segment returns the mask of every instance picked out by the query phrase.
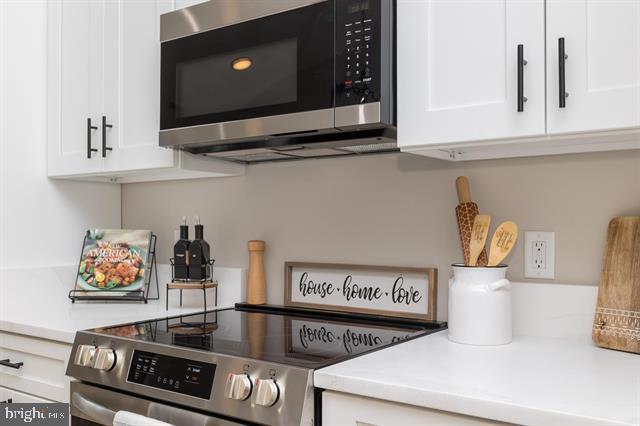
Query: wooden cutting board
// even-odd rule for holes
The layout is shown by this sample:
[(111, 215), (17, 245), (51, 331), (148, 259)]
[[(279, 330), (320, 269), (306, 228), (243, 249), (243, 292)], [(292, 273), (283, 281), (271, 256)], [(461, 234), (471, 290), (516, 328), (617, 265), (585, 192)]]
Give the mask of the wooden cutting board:
[(596, 345), (617, 350), (640, 353), (640, 216), (614, 218), (609, 224), (595, 316), (592, 333), (592, 339)]

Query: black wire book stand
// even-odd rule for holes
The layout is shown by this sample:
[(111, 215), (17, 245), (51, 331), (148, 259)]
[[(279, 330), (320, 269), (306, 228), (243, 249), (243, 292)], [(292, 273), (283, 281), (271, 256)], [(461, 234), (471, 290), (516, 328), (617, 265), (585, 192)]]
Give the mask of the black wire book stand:
[[(144, 283), (141, 289), (135, 290), (79, 290), (75, 289), (70, 291), (68, 295), (73, 304), (76, 300), (82, 301), (104, 301), (127, 302), (143, 302), (146, 304), (150, 300), (159, 300), (159, 283), (156, 258), (156, 248), (157, 236), (152, 233), (149, 247), (150, 263), (150, 267), (144, 277)], [(155, 296), (150, 296), (150, 290), (153, 275), (155, 275)]]

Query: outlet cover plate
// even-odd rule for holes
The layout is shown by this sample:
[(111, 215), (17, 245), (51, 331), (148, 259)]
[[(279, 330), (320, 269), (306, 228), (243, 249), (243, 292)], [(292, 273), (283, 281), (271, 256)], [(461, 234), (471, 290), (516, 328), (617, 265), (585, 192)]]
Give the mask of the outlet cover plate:
[(524, 269), (524, 274), (526, 278), (541, 279), (555, 279), (555, 232), (542, 232), (535, 231), (533, 232), (525, 232)]

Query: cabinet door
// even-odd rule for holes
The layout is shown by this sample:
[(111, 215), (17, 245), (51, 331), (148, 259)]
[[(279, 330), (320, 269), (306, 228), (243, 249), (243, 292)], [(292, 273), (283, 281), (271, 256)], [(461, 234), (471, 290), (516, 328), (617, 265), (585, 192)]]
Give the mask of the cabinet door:
[[(547, 95), (548, 133), (559, 133), (626, 128), (640, 126), (640, 2), (636, 0), (547, 0), (547, 68), (548, 91)], [(564, 108), (560, 106), (561, 87), (559, 39), (564, 39), (565, 56), (564, 65), (564, 80), (566, 96)]]
[[(401, 148), (424, 145), (538, 135), (545, 133), (544, 42), (544, 0), (510, 1), (480, 1), (398, 0), (397, 50), (398, 72), (398, 143)], [(528, 98), (523, 111), (518, 113), (518, 47), (521, 43), (523, 47), (523, 57), (528, 63), (523, 69), (523, 97)]]
[(88, 141), (91, 137), (91, 147), (97, 150), (99, 142), (99, 132), (93, 129), (89, 132), (88, 119), (92, 119), (92, 126), (98, 126), (101, 109), (101, 82), (103, 73), (102, 60), (102, 6), (100, 1), (69, 1), (53, 0), (48, 3), (48, 170), (49, 176), (58, 176), (97, 173), (102, 169), (102, 160), (98, 152), (92, 152), (92, 158), (88, 159)]
[(39, 397), (24, 393), (20, 392), (0, 386), (0, 403), (27, 403), (31, 404), (36, 403), (53, 403), (54, 401), (47, 400)]
[[(105, 66), (104, 89), (104, 115), (111, 128), (105, 128), (106, 146), (112, 149), (105, 152), (105, 172), (113, 172), (140, 170), (154, 168), (173, 167), (178, 153), (172, 150), (160, 148), (158, 140), (159, 123), (160, 51), (159, 32), (160, 14), (170, 11), (172, 7), (171, 0), (123, 0), (115, 2), (107, 2), (105, 9), (105, 25), (106, 31), (104, 60)], [(102, 155), (102, 140), (100, 138), (100, 147)], [(102, 123), (99, 135), (102, 138)]]
[(329, 391), (325, 391), (322, 396), (323, 414), (322, 422), (324, 426), (385, 426), (408, 425), (451, 426), (449, 425), (464, 426), (493, 425), (500, 424), (499, 422), (437, 410), (407, 405), (365, 397)]

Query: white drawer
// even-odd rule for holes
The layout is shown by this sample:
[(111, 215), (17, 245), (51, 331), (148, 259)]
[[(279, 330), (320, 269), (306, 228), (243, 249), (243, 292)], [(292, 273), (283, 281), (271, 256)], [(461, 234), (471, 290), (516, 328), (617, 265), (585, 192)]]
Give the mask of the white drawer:
[(10, 389), (6, 388), (0, 386), (0, 403), (6, 402), (15, 403), (50, 403), (54, 401), (44, 399), (31, 395)]
[(473, 417), (426, 408), (413, 406), (371, 398), (330, 391), (325, 391), (322, 395), (322, 408), (323, 414), (322, 423), (326, 426), (418, 426), (426, 425), (435, 426), (483, 426), (504, 424), (492, 420)]
[(66, 366), (71, 350), (71, 345), (9, 333), (0, 332), (0, 360), (9, 359), (11, 363), (22, 363), (19, 369), (0, 365), (0, 385), (9, 388), (35, 395), (43, 398), (61, 402), (69, 402), (69, 379), (65, 376)]

